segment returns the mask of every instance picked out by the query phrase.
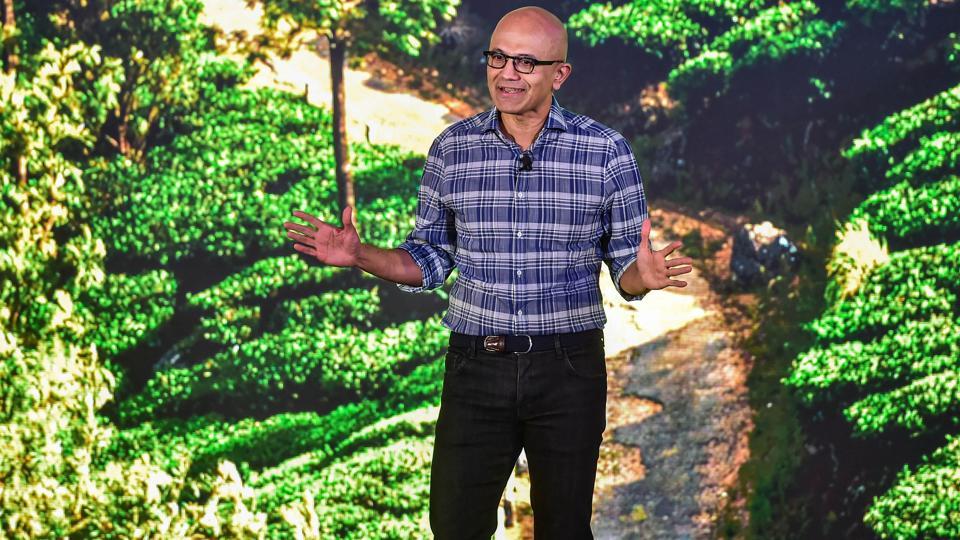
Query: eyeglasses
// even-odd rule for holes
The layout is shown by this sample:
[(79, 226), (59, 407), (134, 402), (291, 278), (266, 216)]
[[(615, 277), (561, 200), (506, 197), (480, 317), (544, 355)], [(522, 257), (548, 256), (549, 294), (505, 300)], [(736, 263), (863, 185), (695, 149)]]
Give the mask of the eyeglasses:
[(541, 61), (529, 56), (513, 56), (497, 51), (483, 51), (488, 66), (495, 69), (501, 69), (505, 67), (508, 59), (512, 59), (514, 69), (519, 73), (528, 74), (532, 73), (537, 65), (548, 65), (563, 62), (562, 60)]

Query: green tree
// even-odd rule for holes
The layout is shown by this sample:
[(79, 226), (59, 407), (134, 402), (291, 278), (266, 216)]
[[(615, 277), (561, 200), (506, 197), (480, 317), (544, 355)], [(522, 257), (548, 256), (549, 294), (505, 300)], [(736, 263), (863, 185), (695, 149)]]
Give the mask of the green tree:
[[(438, 41), (437, 28), (441, 21), (450, 21), (455, 15), (461, 0), (315, 0), (260, 0), (264, 6), (263, 24), (268, 41), (276, 44), (285, 54), (289, 54), (296, 39), (307, 32), (315, 32), (327, 40), (329, 49), (333, 102), (333, 133), (336, 176), (340, 209), (355, 205), (354, 188), (349, 163), (345, 116), (344, 68), (348, 54), (365, 54), (369, 52), (399, 52), (416, 57), (424, 44)], [(248, 0), (251, 5), (258, 0)]]

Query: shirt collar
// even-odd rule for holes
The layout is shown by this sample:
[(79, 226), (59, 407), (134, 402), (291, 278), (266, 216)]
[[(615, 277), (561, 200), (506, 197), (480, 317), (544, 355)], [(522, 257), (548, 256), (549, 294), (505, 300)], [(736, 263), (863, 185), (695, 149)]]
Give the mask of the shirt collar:
[[(567, 131), (567, 125), (564, 118), (563, 111), (558, 102), (555, 96), (552, 96), (551, 107), (545, 124), (543, 129), (550, 130), (554, 130)], [(496, 107), (493, 107), (485, 116), (480, 126), (482, 132), (496, 131), (499, 126), (499, 119)]]

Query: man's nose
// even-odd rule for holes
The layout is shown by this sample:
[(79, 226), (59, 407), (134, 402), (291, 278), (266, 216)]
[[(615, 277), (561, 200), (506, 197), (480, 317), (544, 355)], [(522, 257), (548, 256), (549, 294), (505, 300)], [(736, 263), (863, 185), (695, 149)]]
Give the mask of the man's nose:
[(502, 76), (511, 80), (520, 80), (520, 73), (516, 70), (512, 60), (510, 60), (506, 62), (506, 65), (502, 69)]

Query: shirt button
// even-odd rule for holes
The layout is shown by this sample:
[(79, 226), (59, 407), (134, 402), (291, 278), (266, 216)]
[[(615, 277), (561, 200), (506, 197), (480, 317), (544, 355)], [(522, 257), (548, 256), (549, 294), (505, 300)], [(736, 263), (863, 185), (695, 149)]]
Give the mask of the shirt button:
[(516, 197), (522, 199), (524, 195), (523, 194), (522, 192), (518, 192), (516, 195)]
[(517, 311), (517, 315), (520, 316), (524, 315), (523, 314), (523, 310), (521, 309)]
[(522, 276), (523, 271), (521, 270), (517, 270), (516, 273), (517, 277)]
[(517, 231), (516, 236), (519, 238), (523, 237), (522, 236), (522, 231)]

